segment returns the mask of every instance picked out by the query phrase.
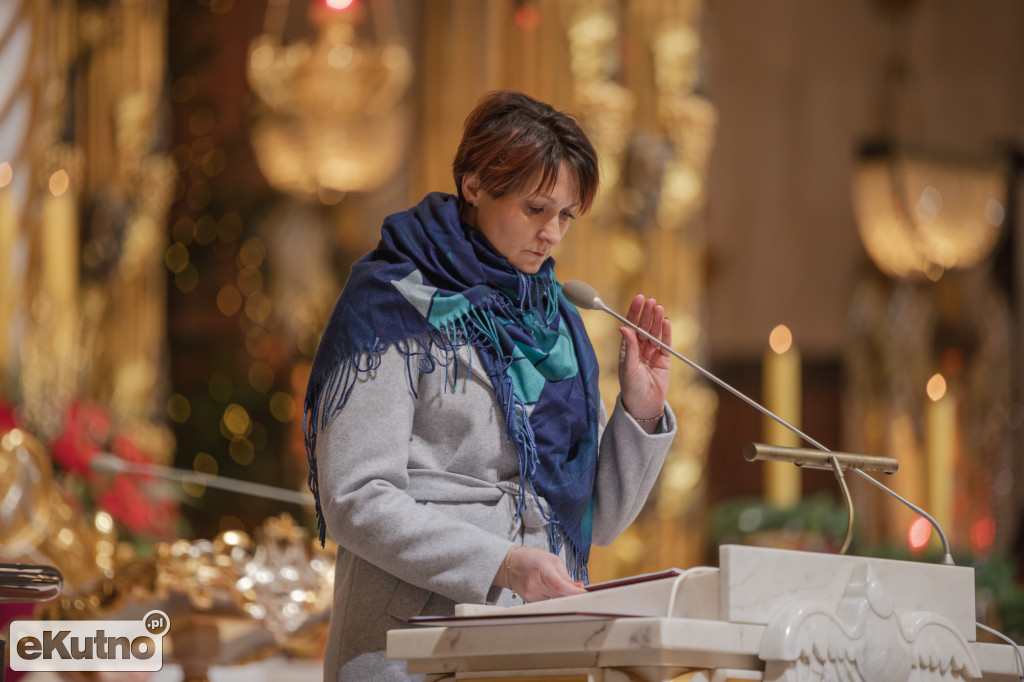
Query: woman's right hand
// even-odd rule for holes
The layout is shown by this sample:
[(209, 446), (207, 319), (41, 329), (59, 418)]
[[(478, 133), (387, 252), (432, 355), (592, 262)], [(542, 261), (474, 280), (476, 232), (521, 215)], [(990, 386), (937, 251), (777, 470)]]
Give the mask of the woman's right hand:
[(584, 593), (583, 583), (572, 579), (569, 575), (564, 561), (558, 556), (546, 551), (526, 546), (518, 546), (510, 549), (496, 575), (494, 584), (508, 588), (518, 595), (527, 603), (576, 594)]

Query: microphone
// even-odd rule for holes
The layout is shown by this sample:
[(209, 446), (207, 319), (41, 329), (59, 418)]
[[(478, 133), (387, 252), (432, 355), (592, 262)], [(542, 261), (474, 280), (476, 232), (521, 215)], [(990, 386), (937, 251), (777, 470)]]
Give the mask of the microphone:
[(200, 474), (193, 471), (150, 463), (129, 462), (109, 452), (96, 453), (90, 463), (90, 468), (95, 472), (103, 474), (121, 473), (135, 475), (149, 475), (181, 482), (201, 483), (207, 486), (247, 495), (305, 506), (314, 506), (314, 500), (311, 494), (305, 494), (298, 491), (215, 475)]
[[(761, 459), (777, 459), (801, 465), (797, 458), (821, 465), (814, 468), (831, 468), (840, 484), (849, 512), (849, 521), (847, 535), (840, 553), (845, 553), (851, 541), (853, 526), (853, 506), (843, 473), (844, 467), (856, 473), (927, 520), (936, 531), (941, 541), (944, 553), (941, 564), (955, 566), (946, 534), (936, 520), (922, 509), (864, 472), (857, 463), (871, 463), (870, 469), (890, 473), (896, 471), (896, 462), (891, 458), (857, 455), (842, 457), (847, 453), (834, 453), (822, 444), (699, 365), (682, 355), (660, 340), (611, 309), (603, 302), (593, 287), (579, 280), (569, 280), (563, 284), (563, 292), (567, 299), (578, 308), (589, 310), (600, 310), (611, 315), (689, 366), (705, 377), (795, 434), (818, 450), (828, 454), (824, 456), (815, 454), (813, 460), (808, 454), (810, 450), (799, 448), (785, 448), (752, 444), (745, 447), (743, 456), (750, 461)], [(747, 453), (753, 451), (753, 460)], [(891, 466), (892, 472), (886, 469)]]

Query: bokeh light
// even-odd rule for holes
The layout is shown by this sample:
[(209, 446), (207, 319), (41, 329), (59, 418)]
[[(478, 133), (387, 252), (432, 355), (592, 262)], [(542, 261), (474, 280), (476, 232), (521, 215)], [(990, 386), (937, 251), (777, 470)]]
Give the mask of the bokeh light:
[(273, 371), (269, 365), (263, 361), (257, 360), (252, 363), (249, 369), (248, 378), (250, 385), (256, 390), (261, 393), (266, 393), (273, 387), (274, 379), (274, 375)]
[(173, 393), (168, 400), (167, 405), (167, 415), (174, 421), (178, 423), (183, 424), (187, 422), (191, 415), (191, 405), (188, 399), (184, 396), (178, 393)]
[(165, 263), (168, 269), (175, 274), (180, 273), (189, 265), (190, 258), (188, 250), (181, 242), (176, 242), (167, 249), (165, 256)]
[(195, 455), (193, 462), (193, 469), (197, 474), (207, 476), (217, 476), (219, 469), (217, 461), (213, 456), (205, 452), (200, 452)]
[(913, 550), (922, 550), (928, 543), (932, 533), (932, 527), (929, 521), (922, 517), (918, 517), (910, 526), (908, 530), (908, 543)]
[(270, 403), (271, 414), (280, 422), (288, 422), (292, 420), (295, 414), (295, 402), (290, 394), (282, 392), (275, 392), (271, 398)]
[(926, 387), (926, 392), (930, 400), (937, 401), (941, 399), (945, 396), (947, 389), (947, 384), (945, 379), (941, 374), (935, 373), (928, 381)]
[(791, 348), (793, 341), (793, 336), (791, 331), (785, 324), (779, 324), (771, 332), (769, 338), (769, 344), (774, 353), (781, 354), (786, 352)]
[(533, 31), (538, 27), (541, 21), (542, 17), (540, 9), (534, 4), (529, 2), (525, 2), (516, 9), (515, 16), (515, 21), (518, 27), (525, 31)]
[(233, 403), (227, 406), (224, 412), (222, 420), (224, 425), (233, 436), (241, 438), (249, 435), (252, 421), (248, 412), (243, 406)]
[(976, 551), (984, 552), (992, 548), (996, 534), (996, 524), (994, 519), (990, 516), (986, 516), (976, 520), (971, 526), (970, 531), (970, 539), (972, 547)]
[(50, 176), (48, 184), (49, 191), (55, 196), (61, 196), (70, 188), (70, 179), (67, 171), (63, 169), (59, 169)]
[(233, 285), (229, 284), (222, 287), (218, 293), (217, 298), (217, 306), (222, 314), (229, 317), (234, 315), (241, 309), (243, 301), (242, 296), (238, 289)]
[(251, 464), (255, 456), (255, 449), (252, 443), (248, 439), (242, 438), (231, 439), (229, 446), (229, 454), (232, 460), (243, 466)]

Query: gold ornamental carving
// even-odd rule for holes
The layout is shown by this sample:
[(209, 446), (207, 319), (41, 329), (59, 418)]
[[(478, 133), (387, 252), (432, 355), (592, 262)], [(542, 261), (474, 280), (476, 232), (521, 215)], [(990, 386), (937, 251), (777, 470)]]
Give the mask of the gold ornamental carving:
[[(718, 122), (716, 109), (701, 93), (701, 2), (656, 5), (623, 5), (595, 0), (581, 4), (567, 28), (576, 109), (601, 158), (601, 191), (583, 229), (591, 235), (573, 251), (574, 276), (592, 283), (612, 306), (623, 307), (637, 291), (657, 296), (673, 324), (673, 347), (699, 363), (703, 352), (703, 305), (706, 249), (700, 212), (706, 196), (706, 173)], [(640, 572), (664, 565), (695, 560), (700, 538), (679, 539), (678, 526), (696, 513), (717, 404), (716, 393), (685, 366), (675, 363), (668, 399), (679, 422), (679, 430), (647, 509), (613, 547), (611, 573)], [(585, 320), (601, 358), (615, 358), (619, 339), (616, 322), (609, 316), (588, 315)], [(602, 367), (602, 394), (615, 395), (615, 367)], [(641, 55), (637, 49), (641, 44), (650, 51)]]

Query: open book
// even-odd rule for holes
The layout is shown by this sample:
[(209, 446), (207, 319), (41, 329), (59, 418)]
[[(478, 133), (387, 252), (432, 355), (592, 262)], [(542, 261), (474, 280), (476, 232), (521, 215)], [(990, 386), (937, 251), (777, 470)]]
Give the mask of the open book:
[(533, 623), (555, 619), (559, 621), (632, 617), (669, 617), (717, 619), (719, 611), (718, 598), (718, 568), (697, 567), (687, 570), (673, 568), (657, 572), (627, 577), (589, 585), (586, 593), (509, 607), (469, 604), (457, 604), (454, 616), (424, 616), (409, 618), (408, 623), (418, 625), (453, 626), (484, 625), (498, 623)]

